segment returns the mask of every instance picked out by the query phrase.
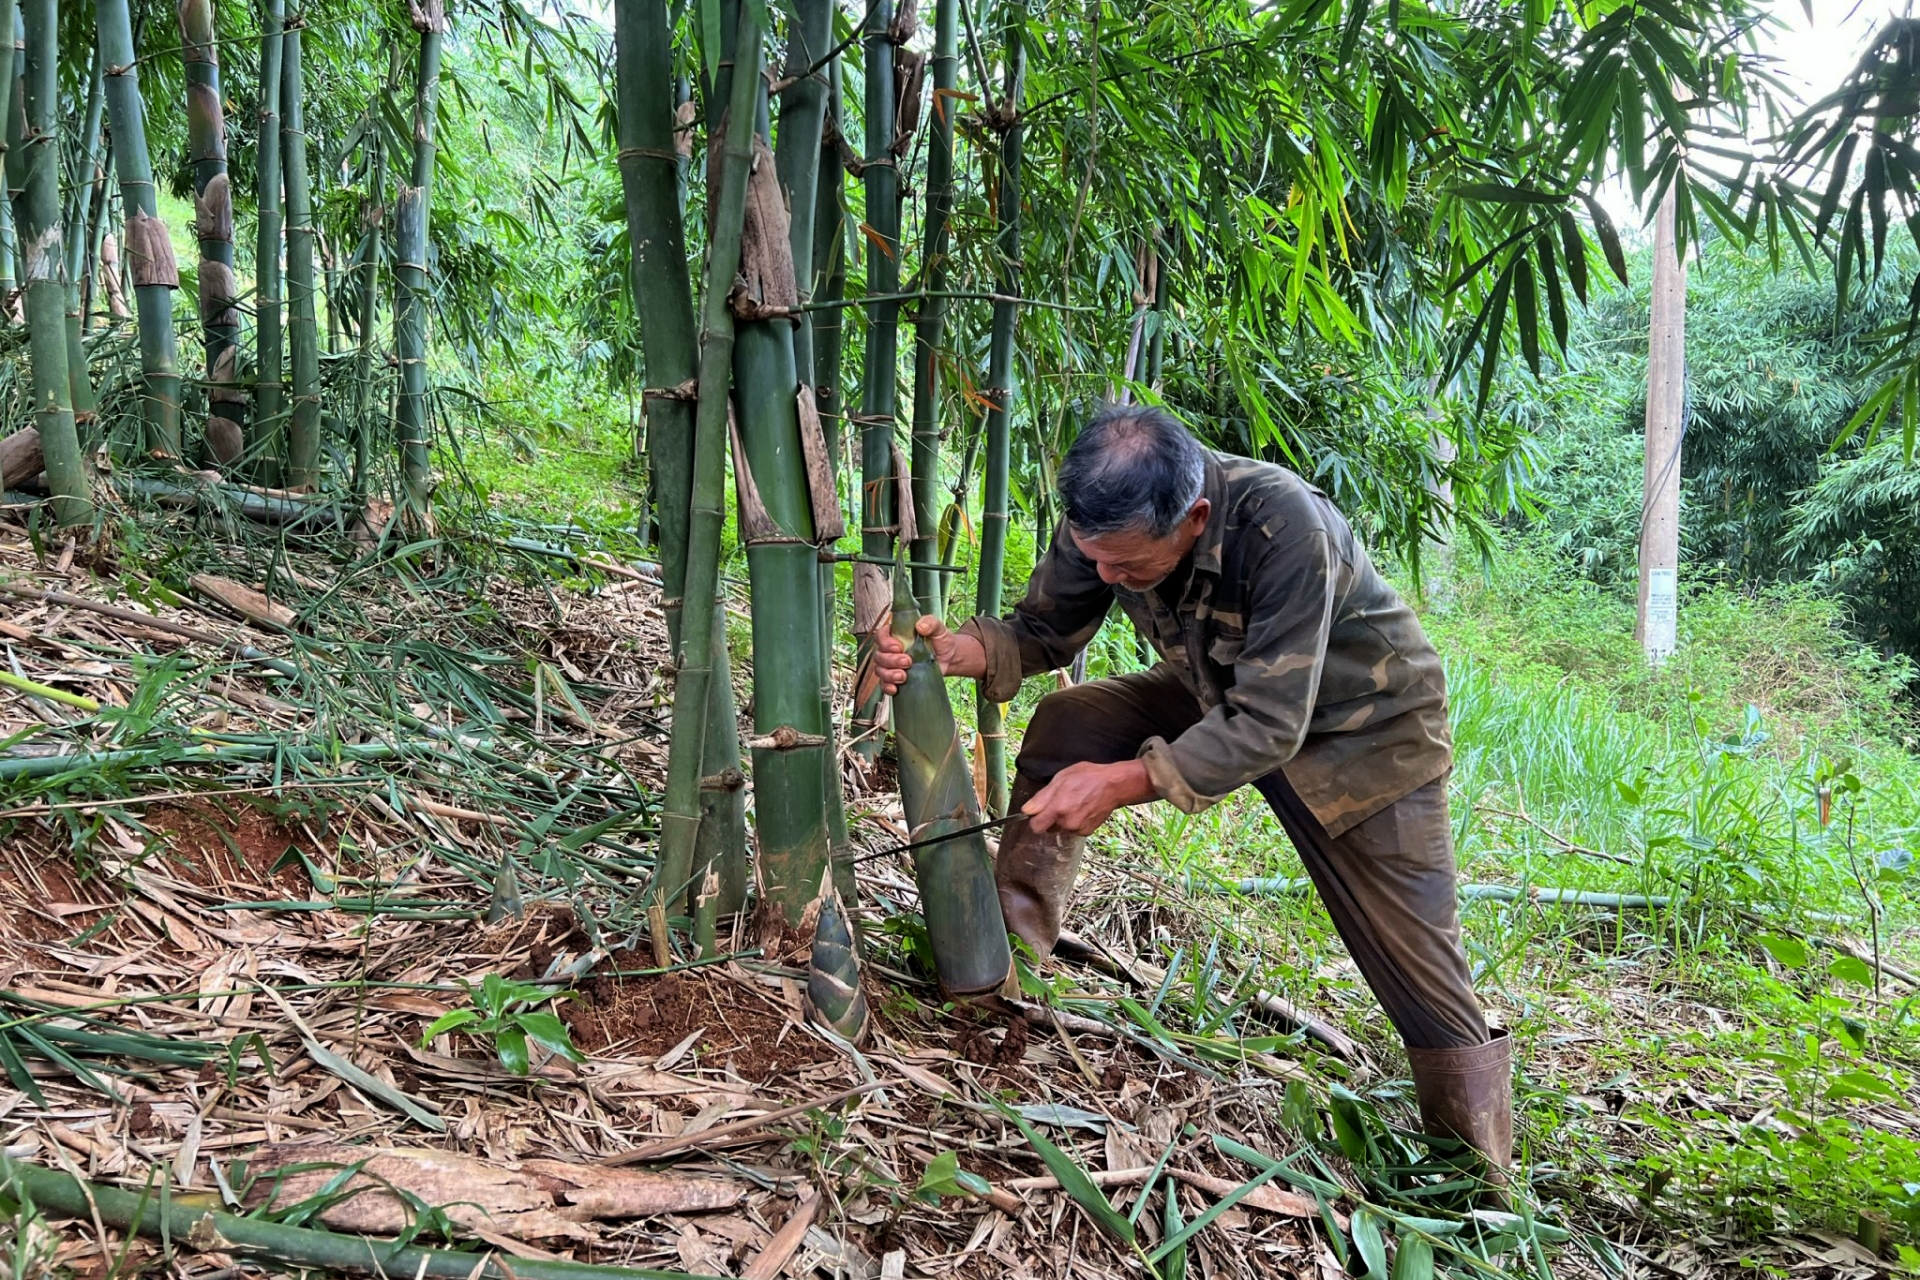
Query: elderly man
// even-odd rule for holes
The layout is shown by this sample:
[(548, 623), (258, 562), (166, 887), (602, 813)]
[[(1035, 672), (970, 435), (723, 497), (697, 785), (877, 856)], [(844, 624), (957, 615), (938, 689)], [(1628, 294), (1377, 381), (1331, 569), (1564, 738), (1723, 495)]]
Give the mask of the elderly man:
[[(946, 675), (977, 678), (987, 697), (1008, 702), (1026, 677), (1066, 666), (1096, 633), (1115, 599), (1162, 659), (1149, 670), (1050, 692), (1038, 703), (1019, 750), (1010, 807), (1028, 817), (1006, 829), (995, 871), (1007, 927), (1044, 957), (1056, 944), (1086, 838), (1118, 808), (1163, 799), (1193, 814), (1249, 783), (1263, 795), (1289, 836), (1357, 964), (1406, 1044), (1427, 1132), (1460, 1137), (1502, 1170), (1511, 1158), (1510, 1051), (1505, 1031), (1489, 1032), (1474, 994), (1460, 936), (1446, 784), (1452, 761), (1442, 665), (1411, 610), (1381, 578), (1346, 522), (1325, 496), (1283, 467), (1207, 451), (1172, 416), (1151, 407), (1111, 407), (1094, 415), (1071, 446), (1058, 477), (1066, 516), (1011, 618), (973, 618), (955, 634), (930, 615), (917, 622)], [(877, 657), (883, 683), (893, 689), (910, 663), (902, 646), (886, 638)]]

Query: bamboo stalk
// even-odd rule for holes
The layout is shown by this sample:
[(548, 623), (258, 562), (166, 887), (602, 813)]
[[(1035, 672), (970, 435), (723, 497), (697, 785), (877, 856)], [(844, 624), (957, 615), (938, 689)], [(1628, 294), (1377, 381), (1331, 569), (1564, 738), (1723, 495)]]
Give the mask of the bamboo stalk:
[[(282, 174), (280, 146), (285, 0), (261, 0), (260, 105), (256, 162), (257, 231), (254, 260), (256, 291), (256, 359), (253, 431), (264, 440), (272, 440), (283, 432), (284, 395), (283, 292), (281, 269), (281, 241), (284, 219), (281, 190)], [(279, 481), (275, 468), (259, 467), (255, 472), (263, 481)], [(265, 457), (280, 457), (278, 447), (257, 449)]]
[(378, 274), (387, 213), (385, 198), (387, 171), (387, 152), (383, 130), (370, 127), (368, 144), (372, 150), (369, 189), (362, 213), (364, 232), (359, 289), (358, 343), (355, 359), (355, 409), (353, 429), (354, 453), (350, 490), (355, 508), (364, 511), (370, 480), (375, 413), (372, 406), (374, 335), (378, 302)]
[[(990, 346), (980, 551), (976, 584), (976, 613), (995, 617), (1001, 611), (1007, 530), (1014, 362), (1020, 283), (1020, 194), (1023, 128), (1019, 112), (1024, 73), (1025, 0), (1009, 0), (1005, 20), (1005, 83), (996, 208), (997, 290), (1005, 299), (994, 303)], [(988, 810), (997, 817), (1006, 811), (1008, 788), (1004, 712), (1000, 705), (981, 695), (977, 703), (977, 720), (985, 766)]]
[(1164, 230), (1156, 231), (1153, 250), (1154, 274), (1150, 328), (1145, 365), (1144, 381), (1156, 392), (1161, 389), (1163, 374), (1170, 290), (1166, 259), (1163, 252)]
[[(747, 187), (755, 134), (751, 126), (728, 129), (714, 198), (709, 201), (710, 242), (703, 299), (689, 525), (684, 589), (687, 600), (718, 602), (720, 538), (724, 518), (729, 376), (733, 358), (734, 323), (728, 300), (729, 287), (739, 269)], [(700, 827), (699, 788), (709, 729), (709, 695), (716, 650), (724, 655), (724, 644), (715, 645), (716, 631), (724, 638), (719, 609), (695, 608), (682, 616), (682, 657), (676, 674), (667, 784), (661, 819), (659, 866), (654, 884), (656, 902), (677, 899), (688, 889)], [(752, 0), (741, 7), (729, 116), (735, 122), (750, 122), (760, 86), (764, 7)], [(732, 725), (715, 725), (713, 731), (731, 735)]]
[(187, 93), (188, 157), (193, 179), (196, 236), (199, 248), (198, 303), (206, 354), (206, 381), (209, 415), (206, 429), (209, 451), (226, 467), (240, 461), (248, 396), (239, 385), (237, 364), (239, 317), (234, 269), (233, 221), (224, 108), (212, 0), (180, 0), (178, 18)]
[(93, 161), (100, 138), (103, 106), (102, 79), (97, 45), (91, 55), (86, 104), (82, 117), (79, 158), (74, 173), (90, 175), (85, 186), (76, 181), (69, 195), (66, 223), (65, 326), (69, 387), (78, 433), (89, 436), (97, 407), (82, 340), (81, 283), (87, 248), (87, 219), (91, 204)]
[[(916, 538), (911, 553), (916, 562), (933, 562), (938, 556), (938, 512), (934, 509), (938, 490), (941, 436), (939, 350), (944, 337), (950, 213), (953, 199), (954, 90), (957, 80), (958, 0), (937, 0), (933, 60), (932, 126), (925, 181), (927, 193), (921, 282), (926, 295), (915, 325), (913, 414), (911, 432), (911, 466)], [(939, 574), (918, 568), (914, 572), (914, 592), (922, 612), (938, 612), (943, 591)]]
[[(748, 182), (743, 255), (735, 288), (737, 336), (732, 360), (741, 449), (736, 458), (740, 539), (747, 556), (753, 605), (755, 813), (763, 910), (777, 911), (784, 925), (795, 926), (818, 895), (831, 858), (826, 796), (829, 773), (826, 705), (821, 696), (823, 629), (818, 622), (820, 560), (816, 548), (817, 530), (798, 405), (801, 388), (791, 312), (798, 294), (791, 209), (798, 206), (807, 225), (801, 245), (812, 250), (811, 207), (825, 96), (814, 91), (809, 102), (782, 104), (781, 137), (787, 173), (769, 151), (764, 133), (752, 144), (758, 159)], [(828, 43), (832, 10), (829, 0), (799, 0), (789, 32), (789, 63), (804, 67)], [(802, 78), (788, 92), (804, 97), (820, 87)], [(726, 123), (727, 137), (749, 120), (735, 114)]]
[[(6, 188), (4, 160), (14, 141), (9, 125), (20, 61), (16, 56), (17, 45), (15, 4), (0, 2), (0, 188)], [(0, 328), (10, 327), (19, 321), (12, 296), (16, 288), (15, 263), (17, 248), (10, 191), (0, 189)]]
[(435, 138), (440, 58), (447, 22), (442, 0), (424, 0), (410, 6), (413, 26), (420, 38), (412, 119), (414, 147), (409, 181), (401, 185), (396, 203), (396, 256), (395, 351), (401, 377), (394, 416), (406, 499), (413, 519), (424, 519), (430, 507), (431, 487), (427, 400), (427, 323), (431, 283), (428, 273), (430, 194), (436, 155)]
[[(825, 61), (826, 105), (816, 177), (812, 246), (807, 260), (816, 297), (832, 300), (844, 295), (846, 275), (844, 185), (844, 168), (840, 154), (844, 107), (838, 54)], [(829, 837), (836, 869), (849, 862), (852, 854), (838, 749), (839, 725), (835, 710), (834, 650), (839, 633), (836, 572), (824, 564), (819, 574), (821, 642), (820, 698), (827, 715), (829, 745), (822, 762), (828, 801)], [(835, 309), (806, 316), (812, 354), (811, 376), (836, 510), (840, 509), (840, 439), (844, 408), (841, 381), (843, 338), (842, 313)], [(842, 887), (847, 897), (857, 896), (857, 888)]]
[(125, 250), (134, 286), (144, 388), (142, 407), (149, 448), (171, 458), (181, 456), (180, 388), (171, 297), (179, 282), (168, 233), (158, 218), (138, 70), (127, 0), (95, 0), (96, 24), (103, 62), (104, 84), (125, 221)]
[[(860, 425), (862, 550), (871, 557), (891, 557), (899, 519), (893, 458), (897, 405), (897, 324), (900, 277), (899, 184), (892, 147), (896, 126), (893, 27), (894, 0), (873, 0), (865, 17), (864, 183), (865, 187), (866, 292), (880, 298), (869, 306), (863, 371)], [(886, 590), (880, 572), (856, 568), (855, 621), (861, 665), (869, 663), (883, 612), (872, 606), (885, 602)], [(855, 748), (869, 758), (878, 753), (882, 695), (877, 681), (853, 711)]]
[(906, 568), (895, 568), (892, 634), (906, 646), (914, 661), (893, 700), (902, 807), (914, 841), (936, 839), (913, 850), (915, 875), (941, 990), (951, 997), (968, 997), (994, 991), (1006, 980), (1012, 961), (984, 831), (961, 832), (980, 823), (968, 759), (960, 744), (945, 681), (926, 642), (914, 629), (919, 612)]
[(304, 6), (285, 18), (282, 40), (282, 129), (281, 146), (285, 186), (287, 336), (291, 371), (290, 417), (288, 422), (285, 483), (290, 489), (312, 491), (320, 484), (321, 436), (319, 357), (314, 274), (314, 230), (306, 150), (303, 54), (305, 15)]
[[(657, 509), (663, 605), (676, 655), (682, 642), (696, 406), (688, 396), (699, 368), (696, 324), (688, 275), (671, 70), (673, 63), (670, 28), (665, 0), (619, 0), (614, 13), (620, 166), (633, 259), (635, 303), (641, 314), (647, 388), (644, 393), (649, 464)], [(701, 814), (694, 864), (718, 867), (721, 882), (715, 912), (729, 915), (744, 906), (748, 885), (744, 801), (737, 734), (708, 733), (703, 750)], [(729, 727), (737, 722), (722, 602), (716, 595), (711, 626), (715, 651), (712, 664), (721, 677), (710, 680), (706, 715), (710, 724)]]
[(25, 58), (18, 97), (8, 111), (7, 183), (14, 203), (16, 225), (24, 248), (22, 282), (26, 291), (26, 315), (31, 353), (33, 410), (56, 517), (63, 527), (89, 522), (93, 514), (86, 468), (77, 435), (69, 381), (63, 248), (58, 187), (58, 0), (28, 0), (21, 12)]
[(516, 1257), (508, 1262), (468, 1251), (396, 1244), (368, 1237), (292, 1226), (221, 1212), (199, 1201), (87, 1182), (69, 1174), (0, 1157), (0, 1184), (25, 1193), (37, 1207), (61, 1217), (92, 1221), (198, 1248), (274, 1259), (304, 1269), (339, 1270), (437, 1280), (717, 1280), (688, 1273)]

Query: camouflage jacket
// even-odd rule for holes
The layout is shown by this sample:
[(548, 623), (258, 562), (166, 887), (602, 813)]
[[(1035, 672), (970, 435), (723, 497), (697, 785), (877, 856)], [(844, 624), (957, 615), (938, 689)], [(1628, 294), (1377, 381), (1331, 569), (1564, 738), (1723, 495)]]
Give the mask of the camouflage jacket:
[(1198, 812), (1238, 788), (1279, 769), (1331, 835), (1338, 835), (1449, 770), (1451, 757), (1443, 668), (1411, 609), (1380, 576), (1342, 516), (1323, 494), (1283, 467), (1212, 453), (1204, 484), (1213, 512), (1190, 557), (1190, 568), (1162, 585), (1178, 598), (1108, 586), (1061, 526), (1031, 580), (1026, 597), (1007, 619), (975, 618), (964, 629), (980, 638), (988, 656), (982, 688), (989, 698), (1008, 702), (1026, 676), (1066, 666), (1097, 632), (1114, 599), (1164, 660), (1176, 668), (1205, 711), (1201, 720), (1172, 741), (1152, 737), (1140, 751), (1159, 794), (1185, 811)]

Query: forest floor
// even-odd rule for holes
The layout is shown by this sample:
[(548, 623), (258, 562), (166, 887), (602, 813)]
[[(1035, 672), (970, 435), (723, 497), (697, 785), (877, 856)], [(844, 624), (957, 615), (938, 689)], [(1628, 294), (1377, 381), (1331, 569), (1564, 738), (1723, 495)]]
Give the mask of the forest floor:
[[(1496, 746), (1543, 762), (1558, 749), (1508, 703), (1551, 709), (1550, 692), (1458, 671), (1467, 935), (1492, 1017), (1514, 1029), (1524, 1063), (1518, 1097), (1526, 1186), (1514, 1215), (1464, 1209), (1411, 1125), (1404, 1061), (1268, 821), (1237, 798), (1199, 817), (1131, 815), (1098, 842), (1075, 903), (1076, 945), (990, 1010), (943, 1005), (920, 960), (909, 868), (887, 858), (861, 868), (874, 1033), (856, 1051), (807, 1023), (800, 996), (806, 957), (737, 928), (719, 959), (657, 966), (637, 904), (649, 867), (669, 686), (657, 589), (610, 554), (519, 558), (496, 539), (448, 532), (388, 553), (302, 546), (215, 525), (126, 520), (92, 549), (0, 525), (0, 1143), (8, 1158), (136, 1189), (168, 1187), (261, 1219), (432, 1241), (437, 1232), (524, 1266), (564, 1258), (709, 1276), (1868, 1275), (1920, 1261), (1900, 1197), (1920, 1198), (1920, 1093), (1910, 1075), (1919, 958), (1906, 890), (1892, 880), (1870, 915), (1812, 910), (1822, 887), (1782, 883), (1770, 839), (1778, 814), (1763, 814), (1738, 771), (1754, 756), (1634, 738), (1614, 707), (1590, 707), (1617, 753), (1593, 797), (1522, 775)], [(19, 1274), (237, 1276), (259, 1265), (207, 1241), (131, 1239), (0, 1194)], [(856, 841), (876, 850), (902, 837), (896, 798), (849, 776)], [(1553, 903), (1537, 891), (1639, 893), (1649, 907)], [(1700, 797), (1770, 825), (1710, 830)], [(1764, 927), (1742, 924), (1741, 876), (1759, 876)], [(465, 1009), (498, 1017), (422, 1040), (434, 1022)], [(1692, 795), (1692, 842), (1660, 836)], [(582, 1061), (552, 1051), (555, 1013)], [(1912, 780), (1896, 772), (1866, 780), (1870, 796)]]

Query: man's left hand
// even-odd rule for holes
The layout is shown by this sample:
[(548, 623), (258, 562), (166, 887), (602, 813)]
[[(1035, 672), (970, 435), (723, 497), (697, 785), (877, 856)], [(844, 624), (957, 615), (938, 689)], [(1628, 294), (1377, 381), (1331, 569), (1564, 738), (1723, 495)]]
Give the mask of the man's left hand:
[(1135, 760), (1110, 764), (1076, 763), (1062, 770), (1023, 807), (1033, 830), (1039, 832), (1055, 831), (1072, 836), (1087, 836), (1103, 824), (1115, 809), (1154, 800), (1159, 797), (1142, 762)]

